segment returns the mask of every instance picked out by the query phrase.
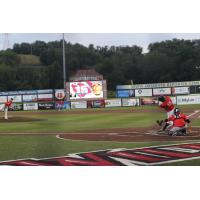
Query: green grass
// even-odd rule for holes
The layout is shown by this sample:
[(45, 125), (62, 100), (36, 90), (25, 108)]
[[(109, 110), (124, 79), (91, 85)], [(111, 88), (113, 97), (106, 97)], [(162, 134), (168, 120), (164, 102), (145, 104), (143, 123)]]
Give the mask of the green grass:
[[(89, 110), (83, 109), (81, 114), (77, 114), (77, 110), (71, 110), (63, 112), (51, 111), (29, 112), (25, 111), (19, 112), (9, 112), (9, 116), (19, 116), (32, 118), (43, 119), (43, 121), (7, 123), (0, 123), (0, 134), (11, 132), (34, 132), (41, 133), (40, 135), (7, 135), (5, 134), (0, 136), (0, 161), (9, 160), (28, 158), (43, 158), (67, 155), (69, 153), (74, 153), (108, 149), (119, 148), (129, 148), (144, 147), (158, 145), (166, 145), (180, 142), (104, 142), (100, 141), (98, 142), (63, 140), (56, 138), (55, 135), (46, 135), (42, 134), (46, 132), (56, 133), (63, 132), (70, 132), (89, 131), (103, 129), (120, 128), (143, 127), (155, 124), (156, 119), (161, 119), (166, 117), (166, 113), (154, 106), (146, 106), (144, 107), (129, 108), (131, 107), (122, 108), (88, 109)], [(200, 165), (200, 159), (196, 160), (167, 164), (170, 165)], [(200, 105), (196, 106), (181, 106), (181, 109), (185, 110), (193, 108), (195, 110), (200, 109)], [(118, 113), (115, 112), (111, 113), (106, 111), (118, 109), (126, 111), (128, 112)], [(200, 125), (200, 119), (193, 122), (196, 125)], [(132, 110), (138, 112), (131, 112)], [(155, 112), (156, 109), (159, 112)]]
[[(153, 125), (157, 119), (166, 119), (166, 114), (162, 110), (154, 106), (147, 106), (140, 108), (142, 107), (130, 108), (131, 107), (107, 109), (109, 108), (101, 109), (95, 109), (87, 110), (89, 109), (75, 110), (70, 110), (65, 112), (49, 111), (31, 112), (21, 111), (23, 112), (10, 112), (9, 115), (14, 116), (25, 116), (38, 119), (43, 119), (43, 121), (27, 122), (23, 122), (9, 123), (0, 123), (0, 133), (13, 132), (49, 132), (53, 133), (62, 132), (75, 132), (90, 131), (98, 129), (124, 128), (139, 127), (147, 127)], [(103, 111), (115, 110), (117, 109), (119, 110), (130, 111), (130, 112), (120, 113), (100, 112)], [(200, 118), (191, 123), (196, 126), (200, 125)], [(187, 109), (191, 109), (191, 106), (181, 106), (181, 109), (187, 111)], [(198, 106), (194, 106), (194, 110), (200, 108), (199, 104)], [(81, 111), (81, 114), (76, 114), (77, 111)], [(159, 112), (152, 112), (156, 110)], [(52, 112), (55, 114), (52, 116)], [(137, 112), (132, 112), (132, 110)]]
[(38, 56), (32, 55), (19, 54), (21, 61), (21, 65), (41, 65), (40, 58)]
[(14, 135), (10, 136), (0, 136), (0, 161), (9, 160), (28, 158), (43, 158), (50, 157), (63, 156), (72, 153), (84, 152), (97, 150), (101, 150), (119, 148), (130, 148), (145, 147), (157, 145), (173, 144), (175, 142), (141, 142), (137, 143), (129, 142), (98, 142), (82, 141), (62, 140), (58, 139), (54, 136), (42, 135), (43, 136), (34, 135), (36, 136), (28, 135), (24, 136), (18, 135), (18, 136)]
[(145, 127), (150, 126), (155, 123), (156, 119), (164, 118), (164, 113), (157, 113), (153, 114), (153, 116), (151, 112), (140, 112), (136, 113), (132, 112), (122, 113), (112, 113), (94, 112), (90, 113), (84, 112), (81, 114), (68, 114), (71, 112), (55, 112), (55, 115), (49, 114), (43, 114), (43, 112), (39, 113), (32, 113), (20, 112), (16, 112), (14, 113), (8, 113), (12, 116), (25, 116), (38, 119), (43, 119), (43, 121), (25, 122), (19, 122), (7, 123), (1, 123), (0, 128), (0, 133), (13, 132), (55, 132), (53, 133), (62, 132), (72, 132), (89, 131), (99, 129), (123, 128), (140, 127)]

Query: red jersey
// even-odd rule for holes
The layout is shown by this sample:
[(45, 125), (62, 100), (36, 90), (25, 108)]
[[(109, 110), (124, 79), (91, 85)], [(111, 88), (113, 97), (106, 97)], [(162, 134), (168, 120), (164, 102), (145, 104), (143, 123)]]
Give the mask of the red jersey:
[(5, 105), (5, 106), (10, 107), (12, 103), (12, 100), (10, 100), (6, 102)]
[(160, 106), (162, 108), (163, 108), (168, 112), (169, 112), (175, 108), (175, 107), (170, 97), (168, 95), (167, 97), (166, 95), (165, 100)]
[(186, 125), (186, 120), (189, 118), (184, 114), (179, 114), (178, 116), (174, 115), (171, 115), (168, 120), (173, 122), (173, 126), (178, 127), (182, 127)]

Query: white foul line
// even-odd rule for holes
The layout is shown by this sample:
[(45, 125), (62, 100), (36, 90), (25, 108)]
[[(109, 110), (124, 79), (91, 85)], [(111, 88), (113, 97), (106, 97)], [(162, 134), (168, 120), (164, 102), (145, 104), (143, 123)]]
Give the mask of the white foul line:
[(197, 110), (192, 113), (193, 114), (188, 115), (188, 117), (190, 117), (198, 113), (200, 111), (198, 110)]

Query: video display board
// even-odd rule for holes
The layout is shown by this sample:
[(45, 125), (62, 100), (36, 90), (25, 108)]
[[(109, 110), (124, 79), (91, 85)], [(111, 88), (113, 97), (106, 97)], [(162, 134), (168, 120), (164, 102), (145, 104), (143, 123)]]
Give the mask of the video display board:
[(104, 98), (103, 91), (103, 85), (102, 81), (81, 81), (79, 82), (70, 82), (70, 92), (69, 96), (70, 100), (87, 99), (100, 99)]

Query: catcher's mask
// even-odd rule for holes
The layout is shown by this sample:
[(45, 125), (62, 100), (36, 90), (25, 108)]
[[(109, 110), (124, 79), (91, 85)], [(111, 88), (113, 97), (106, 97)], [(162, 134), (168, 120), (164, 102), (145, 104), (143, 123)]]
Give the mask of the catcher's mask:
[(159, 96), (158, 99), (158, 101), (164, 102), (165, 101), (165, 97), (163, 96)]

